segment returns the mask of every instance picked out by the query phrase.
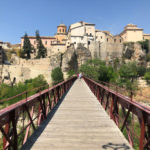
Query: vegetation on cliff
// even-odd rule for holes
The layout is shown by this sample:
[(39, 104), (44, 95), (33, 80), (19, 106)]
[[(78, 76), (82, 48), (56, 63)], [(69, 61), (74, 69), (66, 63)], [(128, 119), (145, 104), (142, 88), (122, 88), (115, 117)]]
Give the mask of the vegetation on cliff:
[(136, 90), (137, 88), (137, 78), (145, 75), (145, 79), (150, 80), (150, 73), (148, 73), (147, 74), (146, 69), (144, 66), (140, 66), (135, 63), (137, 62), (131, 62), (120, 64), (119, 61), (115, 61), (116, 63), (112, 65), (106, 65), (106, 63), (98, 59), (94, 59), (92, 60), (88, 60), (85, 64), (81, 65), (80, 70), (85, 75), (99, 82), (102, 81), (112, 83), (114, 83), (129, 90)]
[(60, 67), (56, 67), (58, 68), (53, 69), (51, 74), (53, 85), (54, 85), (63, 81), (64, 80), (62, 71)]
[(26, 32), (24, 36), (24, 41), (22, 53), (21, 57), (28, 59), (30, 59), (31, 58), (31, 54), (33, 50), (33, 46), (31, 44), (28, 36)]
[(37, 58), (45, 58), (47, 54), (47, 51), (43, 44), (38, 30), (36, 31), (36, 35), (37, 49)]
[[(30, 96), (36, 93), (40, 90), (42, 90), (48, 87), (48, 85), (46, 81), (43, 76), (44, 75), (40, 75), (35, 78), (27, 80), (24, 82), (20, 82), (12, 87), (12, 86), (5, 84), (1, 84), (0, 87), (0, 101), (1, 105), (5, 106), (8, 105), (9, 105), (25, 98), (27, 93), (28, 96)], [(21, 93), (25, 91), (26, 91), (28, 92), (24, 94), (23, 94), (20, 96), (8, 101), (3, 101), (2, 103), (2, 100), (6, 99)], [(37, 87), (41, 87), (40, 89)]]

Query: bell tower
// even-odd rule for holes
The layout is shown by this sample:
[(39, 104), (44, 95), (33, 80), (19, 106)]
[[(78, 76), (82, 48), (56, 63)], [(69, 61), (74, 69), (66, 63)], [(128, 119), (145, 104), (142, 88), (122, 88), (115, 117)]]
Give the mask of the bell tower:
[(57, 26), (57, 34), (66, 34), (67, 32), (67, 30), (66, 32), (67, 28), (65, 24), (59, 24), (61, 25)]
[(56, 38), (58, 43), (61, 44), (65, 44), (65, 42), (67, 38), (67, 28), (65, 24), (59, 24), (61, 25), (57, 26), (57, 34), (55, 36)]

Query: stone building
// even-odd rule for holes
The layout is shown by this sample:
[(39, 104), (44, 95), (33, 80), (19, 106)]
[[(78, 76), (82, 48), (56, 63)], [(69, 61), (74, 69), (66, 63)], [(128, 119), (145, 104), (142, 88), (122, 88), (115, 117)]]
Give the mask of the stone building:
[(65, 42), (67, 39), (67, 28), (65, 24), (59, 24), (61, 25), (57, 26), (57, 34), (56, 32), (55, 37), (60, 44), (65, 44)]
[[(150, 34), (144, 34), (142, 28), (138, 28), (137, 25), (129, 24), (124, 28), (123, 32), (122, 32), (118, 35), (113, 35), (108, 31), (102, 31), (95, 28), (95, 24), (81, 21), (70, 25), (68, 30), (67, 32), (67, 28), (65, 24), (60, 24), (57, 28), (57, 33), (53, 36), (49, 37), (51, 36), (45, 37), (47, 36), (41, 36), (41, 41), (42, 39), (43, 44), (47, 49), (47, 56), (49, 57), (53, 55), (57, 55), (59, 53), (65, 53), (65, 52), (69, 46), (73, 45), (76, 50), (81, 43), (83, 45), (82, 46), (90, 50), (92, 58), (100, 58), (103, 60), (111, 59), (115, 57), (121, 57), (123, 49), (123, 43), (126, 42), (134, 42), (141, 41), (146, 39), (150, 39)], [(29, 36), (30, 41), (32, 45), (36, 48), (37, 43), (36, 42), (36, 37), (34, 36)], [(22, 36), (21, 41), (21, 45), (23, 46), (24, 39)]]
[(123, 46), (123, 39), (120, 35), (116, 35), (114, 36), (108, 31), (104, 31), (96, 30), (96, 40), (95, 47), (96, 45), (95, 49), (96, 51), (94, 55), (97, 55), (97, 57), (103, 59), (101, 60), (105, 60), (109, 59), (110, 60), (114, 58), (118, 57), (120, 58), (122, 54)]
[[(56, 39), (55, 37), (47, 36), (41, 36), (41, 39), (43, 44), (46, 48), (50, 48), (52, 43), (57, 40)], [(34, 36), (28, 36), (31, 44), (32, 44), (35, 49), (37, 45), (36, 41), (36, 37)], [(23, 48), (24, 41), (24, 37), (21, 37), (21, 45)]]
[[(57, 26), (57, 33), (53, 36), (41, 36), (41, 39), (44, 46), (47, 50), (47, 52), (48, 56), (52, 56), (50, 55), (55, 54), (59, 52), (63, 52), (66, 46), (67, 34), (67, 28), (65, 24), (59, 24), (61, 25)], [(32, 44), (35, 49), (36, 49), (37, 44), (36, 40), (36, 36), (28, 36), (31, 44)], [(23, 47), (24, 41), (24, 37), (21, 37), (21, 47)]]
[(3, 61), (3, 57), (2, 46), (0, 46), (0, 65), (2, 65)]
[(145, 34), (143, 33), (143, 29), (142, 28), (138, 28), (137, 25), (131, 24), (127, 24), (129, 25), (126, 25), (123, 31), (123, 32), (120, 33), (120, 36), (123, 38), (124, 42), (135, 42), (145, 40), (147, 39), (150, 40), (150, 34)]
[(70, 25), (68, 32), (68, 38), (67, 45), (74, 44), (75, 48), (77, 48), (78, 44), (82, 43), (81, 44), (85, 47), (88, 48), (88, 44), (90, 41), (94, 41), (95, 39), (95, 24), (88, 23), (81, 21), (82, 22), (78, 22)]
[(150, 40), (150, 34), (143, 34), (143, 40)]
[(6, 42), (0, 41), (0, 46), (4, 49), (12, 49), (11, 46), (12, 45), (8, 42)]
[(109, 53), (110, 56), (121, 57), (122, 52), (123, 40), (121, 36), (120, 35), (114, 36), (108, 31), (102, 31), (95, 29), (95, 24), (87, 23), (82, 21), (70, 25), (68, 32), (68, 37), (67, 46), (71, 45), (72, 44), (74, 45), (75, 49), (77, 48), (79, 44), (81, 44), (86, 48), (90, 50), (92, 58), (100, 58), (105, 61)]

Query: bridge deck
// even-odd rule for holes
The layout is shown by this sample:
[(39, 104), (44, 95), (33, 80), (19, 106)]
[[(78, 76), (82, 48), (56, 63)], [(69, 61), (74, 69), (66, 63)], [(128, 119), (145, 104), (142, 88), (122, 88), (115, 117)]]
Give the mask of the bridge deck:
[(86, 150), (96, 150), (109, 149), (111, 150), (117, 148), (125, 150), (132, 149), (129, 144), (120, 131), (113, 121), (109, 117), (105, 111), (99, 103), (84, 81), (82, 79), (81, 81), (77, 80), (72, 87), (57, 111), (40, 136), (34, 144), (31, 149), (34, 150), (81, 150), (79, 149)]

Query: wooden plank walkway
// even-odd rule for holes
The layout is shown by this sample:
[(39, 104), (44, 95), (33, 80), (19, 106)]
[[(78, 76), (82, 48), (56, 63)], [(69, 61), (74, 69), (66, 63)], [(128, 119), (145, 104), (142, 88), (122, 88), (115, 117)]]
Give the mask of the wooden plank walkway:
[(101, 150), (105, 149), (110, 150), (123, 150), (132, 149), (129, 144), (120, 131), (113, 121), (109, 117), (96, 98), (83, 80), (77, 80), (72, 87), (61, 104), (51, 120), (35, 143), (33, 145), (31, 149), (34, 150)]

